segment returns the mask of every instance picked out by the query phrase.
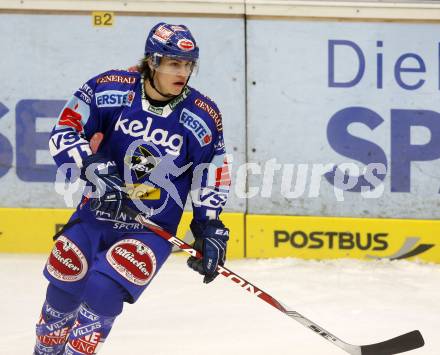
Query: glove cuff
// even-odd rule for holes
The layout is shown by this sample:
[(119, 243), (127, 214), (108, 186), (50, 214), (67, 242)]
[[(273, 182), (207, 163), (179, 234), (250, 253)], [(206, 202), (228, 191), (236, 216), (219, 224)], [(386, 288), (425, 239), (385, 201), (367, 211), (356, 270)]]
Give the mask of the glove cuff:
[(88, 181), (86, 174), (88, 167), (93, 164), (97, 164), (95, 170), (101, 170), (107, 169), (107, 174), (118, 174), (115, 162), (107, 158), (101, 153), (96, 153), (83, 158), (80, 178), (86, 181)]
[(82, 162), (84, 167), (86, 167), (94, 163), (104, 163), (110, 161), (101, 153), (94, 153), (96, 154), (89, 155), (83, 158)]
[(221, 239), (224, 241), (229, 241), (229, 229), (225, 227), (221, 220), (217, 220), (197, 221), (193, 219), (190, 225), (190, 228), (195, 238), (197, 239), (214, 238)]

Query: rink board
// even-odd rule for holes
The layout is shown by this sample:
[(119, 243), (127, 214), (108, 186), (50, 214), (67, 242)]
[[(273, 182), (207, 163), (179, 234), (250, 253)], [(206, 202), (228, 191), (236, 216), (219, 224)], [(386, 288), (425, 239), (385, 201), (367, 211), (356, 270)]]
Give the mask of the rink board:
[[(70, 209), (34, 209), (4, 208), (0, 210), (0, 253), (48, 253), (51, 249), (53, 244), (52, 237), (66, 222), (74, 211)], [(228, 250), (228, 258), (239, 258), (243, 257), (244, 251), (244, 214), (240, 213), (224, 213), (221, 218), (231, 231), (231, 237)], [(189, 243), (193, 241), (188, 233), (192, 216), (192, 212), (184, 212), (181, 222), (178, 229), (177, 235)]]
[(246, 215), (246, 257), (258, 258), (291, 257), (309, 259), (334, 259), (338, 258), (375, 259), (406, 259), (440, 263), (440, 221), (434, 220), (388, 219), (360, 218), (343, 218), (294, 216)]
[[(240, 213), (224, 213), (222, 219), (231, 231), (227, 258), (240, 258), (244, 257), (257, 258), (293, 257), (307, 259), (323, 259), (352, 258), (369, 260), (380, 259), (406, 259), (440, 263), (440, 250), (438, 241), (440, 237), (440, 221), (431, 220), (349, 218), (329, 217), (293, 216), (247, 215)], [(52, 237), (68, 220), (73, 210), (69, 209), (36, 209), (2, 208), (0, 212), (0, 253), (48, 253), (53, 245)], [(193, 240), (188, 227), (192, 217), (191, 212), (184, 212), (177, 235), (191, 244)]]

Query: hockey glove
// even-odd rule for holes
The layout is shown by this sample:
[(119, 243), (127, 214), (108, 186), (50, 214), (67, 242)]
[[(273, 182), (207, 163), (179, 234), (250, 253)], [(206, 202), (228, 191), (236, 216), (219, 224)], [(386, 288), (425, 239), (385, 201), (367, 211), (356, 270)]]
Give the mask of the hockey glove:
[(229, 238), (229, 229), (226, 228), (220, 220), (209, 220), (201, 222), (194, 220), (190, 223), (190, 228), (195, 238), (194, 249), (195, 249), (203, 253), (203, 258), (200, 260), (194, 257), (190, 257), (187, 262), (188, 266), (192, 269), (204, 275), (203, 283), (209, 283), (217, 277), (218, 273), (216, 270), (218, 265), (224, 265), (226, 257), (226, 252), (227, 242)]
[(124, 200), (128, 199), (128, 195), (124, 192), (124, 184), (118, 173), (115, 161), (110, 161), (101, 154), (97, 153), (89, 156), (83, 159), (83, 166), (81, 170), (81, 178), (88, 182), (94, 187), (93, 196), (90, 202), (90, 210), (99, 212), (99, 216), (103, 219), (114, 220), (119, 220), (121, 217), (121, 212), (124, 212)]

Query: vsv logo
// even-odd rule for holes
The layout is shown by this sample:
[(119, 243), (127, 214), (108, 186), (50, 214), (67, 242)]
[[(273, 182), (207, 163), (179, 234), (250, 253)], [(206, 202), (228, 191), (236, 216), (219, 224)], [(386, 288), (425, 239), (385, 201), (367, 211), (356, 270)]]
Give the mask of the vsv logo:
[(70, 148), (75, 144), (81, 142), (88, 145), (88, 142), (80, 137), (76, 132), (68, 131), (62, 131), (64, 132), (57, 133), (52, 136), (49, 142), (49, 149), (53, 157), (66, 149)]
[(197, 196), (193, 197), (194, 202), (206, 207), (217, 208), (226, 204), (228, 194), (226, 193), (219, 192), (213, 189), (209, 188), (203, 188), (205, 189), (201, 189), (200, 194), (198, 201), (197, 200)]

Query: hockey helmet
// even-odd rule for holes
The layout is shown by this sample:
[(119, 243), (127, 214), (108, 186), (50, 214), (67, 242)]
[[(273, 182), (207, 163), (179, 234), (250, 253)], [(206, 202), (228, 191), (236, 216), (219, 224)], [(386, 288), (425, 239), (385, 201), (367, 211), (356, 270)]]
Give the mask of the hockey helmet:
[(166, 57), (190, 61), (196, 66), (199, 56), (199, 49), (193, 36), (187, 27), (183, 25), (174, 25), (161, 22), (154, 26), (151, 30), (147, 38), (144, 51), (145, 57), (152, 57), (154, 67), (159, 67), (161, 58)]

